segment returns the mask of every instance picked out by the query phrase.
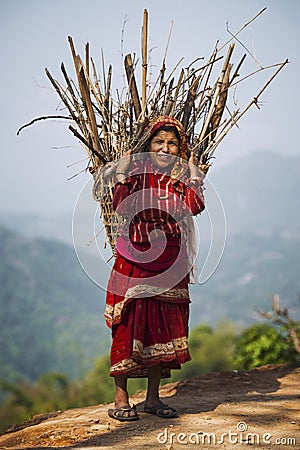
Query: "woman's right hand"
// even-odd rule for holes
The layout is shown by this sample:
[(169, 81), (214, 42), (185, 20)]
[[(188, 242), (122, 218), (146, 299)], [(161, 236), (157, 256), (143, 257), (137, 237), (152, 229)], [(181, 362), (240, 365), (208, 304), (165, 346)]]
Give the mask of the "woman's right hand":
[(116, 177), (118, 181), (120, 181), (124, 180), (127, 176), (127, 172), (131, 162), (131, 156), (130, 156), (132, 152), (133, 151), (129, 150), (125, 152), (120, 159), (116, 168)]

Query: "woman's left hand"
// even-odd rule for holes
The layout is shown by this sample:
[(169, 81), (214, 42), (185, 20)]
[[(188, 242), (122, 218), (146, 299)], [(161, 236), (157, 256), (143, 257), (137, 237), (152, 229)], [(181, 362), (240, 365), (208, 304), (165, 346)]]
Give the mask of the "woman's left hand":
[(203, 178), (202, 174), (197, 165), (196, 160), (195, 154), (192, 150), (189, 160), (190, 178), (196, 178), (203, 179)]

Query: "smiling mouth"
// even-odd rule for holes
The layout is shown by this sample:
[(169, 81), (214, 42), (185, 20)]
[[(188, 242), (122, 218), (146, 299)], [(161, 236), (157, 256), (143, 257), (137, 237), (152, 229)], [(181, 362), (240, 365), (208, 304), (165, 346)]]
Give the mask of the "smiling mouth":
[(156, 155), (158, 159), (163, 160), (163, 161), (172, 159), (172, 155), (166, 154), (158, 154)]

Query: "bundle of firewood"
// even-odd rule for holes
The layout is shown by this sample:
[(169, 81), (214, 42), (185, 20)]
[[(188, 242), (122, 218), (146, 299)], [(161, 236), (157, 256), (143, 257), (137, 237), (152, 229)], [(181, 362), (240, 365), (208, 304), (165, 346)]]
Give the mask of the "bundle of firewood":
[[(93, 193), (95, 199), (101, 203), (101, 212), (108, 240), (113, 249), (120, 220), (111, 210), (111, 203), (113, 184), (113, 175), (117, 160), (129, 149), (139, 153), (148, 137), (145, 129), (150, 119), (160, 115), (168, 115), (176, 118), (183, 124), (189, 139), (190, 149), (195, 152), (197, 162), (202, 172), (206, 174), (210, 166), (215, 150), (223, 139), (252, 105), (258, 105), (259, 97), (278, 73), (288, 61), (266, 67), (259, 66), (253, 73), (240, 74), (248, 49), (236, 64), (232, 62), (237, 35), (265, 10), (262, 10), (236, 33), (232, 33), (228, 42), (221, 46), (216, 45), (208, 60), (203, 63), (203, 58), (199, 58), (187, 66), (181, 68), (182, 58), (169, 73), (166, 67), (166, 58), (170, 35), (157, 80), (151, 81), (148, 72), (148, 14), (145, 9), (143, 18), (141, 60), (137, 60), (133, 55), (129, 54), (124, 57), (124, 66), (127, 82), (126, 89), (112, 91), (112, 66), (105, 68), (102, 60), (102, 77), (97, 71), (94, 60), (90, 56), (90, 46), (86, 43), (84, 59), (77, 53), (72, 38), (68, 38), (74, 64), (76, 79), (70, 78), (63, 62), (61, 67), (64, 83), (57, 81), (46, 68), (46, 73), (49, 79), (67, 111), (68, 116), (50, 116), (38, 118), (20, 128), (18, 132), (35, 121), (50, 118), (69, 119), (72, 123), (68, 128), (82, 143), (88, 154), (88, 164), (86, 168), (93, 174), (95, 181)], [(243, 109), (231, 110), (228, 104), (229, 91), (236, 85), (263, 70), (275, 68), (273, 74), (260, 90)], [(141, 70), (139, 78), (137, 72), (139, 65)], [(140, 78), (141, 90), (137, 87)], [(216, 70), (219, 75), (215, 77)]]

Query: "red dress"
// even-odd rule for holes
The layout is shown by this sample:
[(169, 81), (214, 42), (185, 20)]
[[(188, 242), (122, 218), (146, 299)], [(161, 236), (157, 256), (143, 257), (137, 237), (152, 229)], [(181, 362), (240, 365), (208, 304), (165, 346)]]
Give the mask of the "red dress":
[(204, 209), (204, 203), (201, 182), (186, 178), (174, 182), (168, 173), (161, 174), (154, 166), (150, 160), (143, 166), (143, 171), (132, 169), (125, 183), (116, 183), (114, 191), (113, 206), (119, 214), (125, 218), (124, 224), (117, 242), (117, 253), (108, 284), (105, 315), (107, 324), (112, 330), (111, 364), (110, 376), (125, 374), (129, 377), (146, 377), (149, 365), (161, 365), (163, 377), (170, 376), (170, 369), (179, 369), (184, 362), (191, 360), (188, 348), (189, 293), (188, 289), (189, 269), (187, 261), (185, 219), (187, 215), (196, 215)]

